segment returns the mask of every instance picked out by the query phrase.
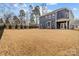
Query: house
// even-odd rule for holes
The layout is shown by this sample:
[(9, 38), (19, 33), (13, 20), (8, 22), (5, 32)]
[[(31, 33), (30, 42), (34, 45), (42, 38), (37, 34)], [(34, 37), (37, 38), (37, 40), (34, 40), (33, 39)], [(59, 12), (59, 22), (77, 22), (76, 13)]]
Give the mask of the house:
[(74, 16), (71, 10), (67, 8), (62, 8), (58, 9), (46, 14), (39, 17), (39, 28), (43, 28), (44, 30), (44, 28), (53, 29), (70, 29), (72, 27), (72, 23), (74, 19)]

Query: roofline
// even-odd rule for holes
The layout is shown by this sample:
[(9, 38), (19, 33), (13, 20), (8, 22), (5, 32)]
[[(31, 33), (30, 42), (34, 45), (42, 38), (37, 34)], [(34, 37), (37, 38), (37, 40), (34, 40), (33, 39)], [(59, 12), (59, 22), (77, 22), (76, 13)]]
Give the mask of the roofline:
[(41, 16), (40, 17), (48, 15), (54, 13), (63, 9), (71, 10), (68, 8), (60, 8), (58, 9), (57, 9), (46, 14)]

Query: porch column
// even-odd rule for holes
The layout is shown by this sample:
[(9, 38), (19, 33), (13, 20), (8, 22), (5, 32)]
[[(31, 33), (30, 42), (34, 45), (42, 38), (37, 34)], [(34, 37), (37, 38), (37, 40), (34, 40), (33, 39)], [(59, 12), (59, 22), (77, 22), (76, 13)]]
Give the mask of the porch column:
[(51, 26), (52, 24), (50, 20), (50, 22), (50, 28), (51, 30)]
[(56, 23), (57, 19), (57, 13), (56, 11), (55, 18), (55, 29), (57, 29), (57, 21)]
[(66, 21), (66, 29), (68, 29), (68, 21)]

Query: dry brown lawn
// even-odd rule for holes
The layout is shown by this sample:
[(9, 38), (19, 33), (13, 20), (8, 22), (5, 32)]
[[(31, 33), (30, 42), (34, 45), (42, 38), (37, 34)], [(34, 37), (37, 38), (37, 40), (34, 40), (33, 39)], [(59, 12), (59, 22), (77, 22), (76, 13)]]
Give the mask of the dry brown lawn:
[(22, 30), (10, 29), (6, 29), (6, 31), (5, 29), (2, 37), (0, 41), (0, 55), (10, 55), (14, 56), (15, 55), (20, 56), (18, 55), (25, 56), (29, 56), (27, 55), (32, 56), (30, 55), (37, 56), (41, 56), (39, 55), (45, 56), (43, 55), (47, 56), (50, 55), (48, 56), (61, 55), (79, 55), (79, 31), (73, 30), (54, 30), (50, 29), (52, 30), (48, 29), (28, 29)]

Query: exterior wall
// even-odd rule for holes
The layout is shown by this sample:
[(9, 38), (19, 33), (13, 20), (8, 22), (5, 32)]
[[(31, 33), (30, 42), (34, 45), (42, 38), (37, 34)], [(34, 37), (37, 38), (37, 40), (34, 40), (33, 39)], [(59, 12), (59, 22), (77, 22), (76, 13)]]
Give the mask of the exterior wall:
[(69, 10), (69, 29), (72, 29), (72, 27), (74, 20), (74, 16), (71, 10)]
[(40, 18), (39, 24), (40, 28), (46, 28), (45, 24), (47, 19), (46, 20), (43, 16), (42, 18)]
[(41, 29), (42, 28), (48, 28), (47, 25), (48, 22), (52, 23), (51, 24), (51, 26), (54, 26), (50, 28), (55, 28), (55, 21), (53, 19), (49, 19), (43, 18), (41, 19), (40, 20), (40, 25), (39, 23)]

